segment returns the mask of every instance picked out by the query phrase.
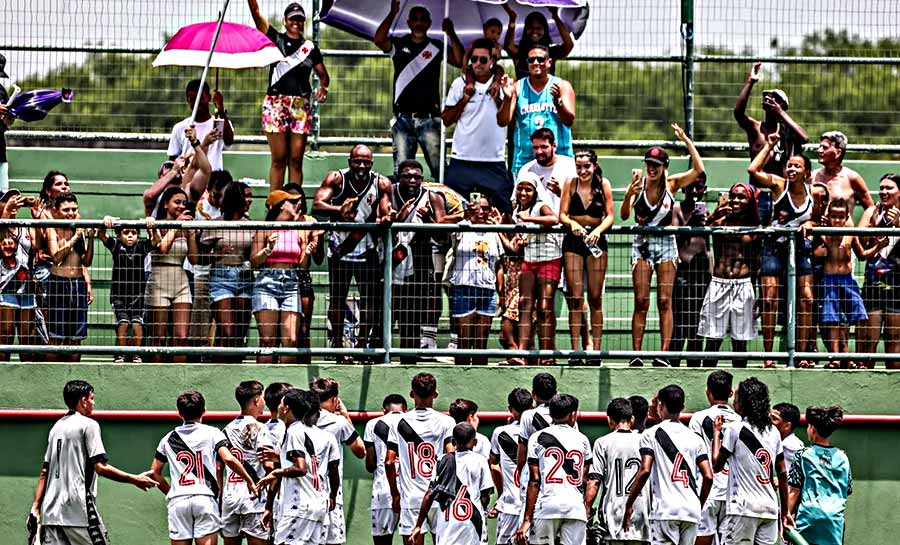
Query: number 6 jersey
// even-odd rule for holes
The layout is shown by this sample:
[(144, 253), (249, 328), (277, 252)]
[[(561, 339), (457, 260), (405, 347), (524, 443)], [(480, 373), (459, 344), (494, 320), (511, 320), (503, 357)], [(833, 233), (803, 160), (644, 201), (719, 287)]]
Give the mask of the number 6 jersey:
[(701, 512), (700, 496), (702, 480), (699, 468), (700, 463), (708, 460), (708, 453), (702, 439), (680, 422), (668, 420), (642, 432), (640, 446), (640, 454), (654, 457), (654, 463), (651, 473), (652, 499), (651, 520), (669, 520), (699, 523)]
[(432, 477), (438, 460), (442, 457), (446, 445), (451, 441), (455, 421), (448, 416), (429, 408), (417, 408), (404, 414), (397, 422), (396, 427), (391, 429), (388, 438), (388, 449), (395, 452), (399, 461), (398, 487), (400, 492), (402, 508), (418, 509)]
[(555, 424), (531, 436), (528, 442), (527, 459), (529, 467), (537, 466), (540, 474), (540, 487), (533, 515), (534, 519), (568, 519), (586, 521), (587, 517), (584, 502), (584, 495), (579, 488), (583, 483), (584, 466), (590, 463), (592, 457), (590, 443), (587, 437), (569, 425)]

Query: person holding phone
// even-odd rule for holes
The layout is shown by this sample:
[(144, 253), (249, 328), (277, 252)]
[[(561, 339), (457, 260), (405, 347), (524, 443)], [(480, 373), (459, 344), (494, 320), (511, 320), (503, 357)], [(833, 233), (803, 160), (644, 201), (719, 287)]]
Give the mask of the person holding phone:
[[(234, 139), (233, 127), (227, 117), (222, 94), (217, 90), (212, 94), (208, 83), (204, 82), (201, 93), (200, 79), (194, 79), (187, 84), (185, 92), (186, 102), (192, 110), (199, 94), (200, 100), (195, 118), (188, 117), (177, 123), (172, 129), (167, 154), (170, 160), (174, 160), (178, 157), (189, 152), (195, 147), (189, 136), (185, 135), (185, 130), (190, 127), (195, 128), (195, 139), (201, 142), (203, 151), (208, 159), (212, 170), (223, 170), (223, 151), (233, 143)], [(216, 138), (207, 143), (206, 136), (211, 133), (216, 133)], [(214, 104), (216, 111), (215, 119), (210, 110), (210, 101)], [(221, 131), (217, 131), (217, 127), (221, 127)]]

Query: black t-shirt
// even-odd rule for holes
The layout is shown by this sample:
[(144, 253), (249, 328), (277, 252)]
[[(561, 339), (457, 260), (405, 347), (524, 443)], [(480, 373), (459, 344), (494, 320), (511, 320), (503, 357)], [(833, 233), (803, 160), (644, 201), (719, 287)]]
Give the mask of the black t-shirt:
[[(312, 47), (304, 51), (298, 51), (308, 41), (303, 37), (296, 39), (290, 38), (287, 34), (277, 32), (271, 25), (265, 34), (274, 43), (285, 57), (291, 57), (296, 53), (300, 56), (305, 56), (303, 62), (291, 68), (278, 79), (277, 72), (289, 68), (285, 61), (273, 64), (270, 69), (267, 95), (283, 95), (309, 97), (312, 91), (310, 80), (313, 67), (324, 62), (321, 52), (317, 46), (311, 41)], [(277, 80), (273, 84), (273, 78)]]
[(125, 246), (116, 238), (111, 236), (105, 240), (105, 246), (111, 251), (113, 264), (112, 273), (112, 281), (110, 293), (111, 301), (117, 299), (129, 299), (142, 297), (145, 289), (144, 264), (146, 256), (152, 251), (153, 247), (150, 241), (146, 239), (139, 240), (135, 245), (129, 248)]
[(398, 81), (405, 68), (412, 62), (420, 63), (423, 67), (409, 79), (404, 75), (405, 82), (399, 82), (404, 86), (401, 93), (393, 102), (393, 110), (395, 114), (439, 115), (441, 98), (439, 91), (443, 45), (439, 40), (431, 39), (418, 43), (412, 41), (411, 34), (402, 37), (391, 39), (392, 47), (390, 54), (394, 65), (394, 97), (396, 93)]
[[(4, 123), (0, 122), (0, 163), (8, 162), (6, 150), (5, 132), (9, 129)], [(6, 89), (0, 84), (0, 103), (5, 105), (9, 98)]]

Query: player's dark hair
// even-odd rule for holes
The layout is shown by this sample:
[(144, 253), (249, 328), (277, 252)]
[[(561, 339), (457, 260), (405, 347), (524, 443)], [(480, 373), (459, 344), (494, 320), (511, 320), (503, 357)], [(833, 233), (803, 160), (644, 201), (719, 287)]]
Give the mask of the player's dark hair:
[(182, 419), (186, 421), (191, 421), (198, 420), (205, 412), (205, 401), (204, 397), (201, 393), (194, 390), (188, 390), (177, 397), (176, 404), (177, 410)]
[(241, 214), (246, 206), (245, 191), (249, 186), (243, 182), (237, 181), (227, 186), (223, 196), (221, 208), (223, 218), (227, 219), (236, 214)]
[(50, 201), (50, 191), (53, 185), (56, 176), (61, 176), (69, 180), (66, 174), (57, 170), (50, 170), (45, 176), (39, 195), (41, 200), (47, 205), (53, 205)]
[(778, 411), (782, 421), (789, 423), (791, 425), (792, 431), (800, 426), (801, 421), (799, 408), (795, 405), (783, 402), (773, 406), (772, 409)]
[[(201, 83), (199, 79), (194, 79), (189, 81), (185, 89), (185, 93), (196, 92), (200, 89), (200, 83)], [(210, 93), (210, 88), (208, 83), (204, 81), (203, 86), (203, 91), (206, 95)]]
[(495, 27), (499, 27), (502, 29), (503, 25), (501, 21), (496, 17), (492, 17), (487, 20), (483, 23), (483, 30), (493, 26)]
[(717, 370), (708, 375), (706, 383), (707, 389), (710, 393), (713, 399), (717, 401), (727, 401), (732, 394), (733, 386), (733, 375), (727, 371), (721, 370)]
[(210, 174), (207, 186), (215, 190), (221, 190), (234, 181), (231, 173), (227, 170), (216, 170)]
[(550, 128), (543, 127), (534, 131), (530, 136), (530, 141), (539, 140), (544, 140), (548, 141), (551, 145), (555, 145), (555, 136), (554, 132)]
[(533, 406), (533, 398), (530, 392), (524, 388), (514, 388), (508, 395), (507, 399), (509, 407), (521, 414), (525, 411), (531, 409)]
[(312, 392), (316, 393), (319, 397), (319, 402), (323, 403), (339, 395), (339, 383), (334, 379), (330, 377), (317, 377), (310, 381), (309, 387)]
[(392, 405), (397, 405), (401, 406), (405, 412), (407, 408), (407, 403), (406, 398), (399, 394), (390, 394), (385, 397), (382, 404), (382, 408), (386, 409)]
[(460, 398), (452, 402), (449, 407), (449, 415), (458, 423), (464, 422), (471, 416), (476, 414), (478, 410), (478, 405), (473, 401)]
[(313, 426), (317, 422), (320, 412), (320, 404), (319, 395), (312, 391), (305, 391), (304, 396), (305, 404), (309, 407), (304, 415), (301, 417), (307, 425)]
[(839, 406), (832, 406), (830, 407), (808, 407), (806, 411), (806, 417), (807, 423), (813, 427), (819, 435), (825, 438), (829, 437), (840, 427), (843, 417), (843, 409)]
[(683, 389), (677, 385), (671, 384), (658, 391), (657, 398), (666, 408), (671, 415), (675, 415), (679, 413), (684, 409), (685, 399), (685, 394)]
[(54, 208), (59, 209), (65, 202), (72, 202), (78, 205), (78, 200), (76, 195), (71, 192), (66, 192), (58, 195), (57, 196), (54, 203)]
[(264, 391), (264, 387), (262, 383), (255, 380), (243, 381), (235, 388), (235, 398), (237, 402), (242, 409), (246, 407), (250, 402), (258, 396), (262, 395)]
[(538, 401), (545, 402), (549, 401), (557, 392), (557, 384), (556, 379), (553, 375), (543, 372), (535, 375), (532, 381), (532, 392), (534, 396)]
[(610, 401), (607, 407), (607, 415), (613, 422), (617, 424), (628, 421), (633, 415), (633, 409), (631, 404), (628, 399), (622, 398), (615, 398)]
[(281, 401), (287, 391), (292, 388), (291, 384), (284, 382), (274, 382), (267, 386), (264, 392), (264, 397), (265, 403), (270, 412), (274, 413), (276, 412)]
[(467, 446), (476, 438), (476, 431), (473, 426), (464, 422), (460, 423), (457, 423), (453, 430), (453, 440), (458, 448)]
[(628, 400), (631, 405), (633, 415), (635, 419), (634, 425), (634, 429), (641, 431), (644, 429), (649, 410), (649, 403), (647, 399), (638, 395), (633, 395), (628, 398)]
[(554, 421), (558, 420), (562, 420), (567, 418), (578, 410), (579, 402), (576, 397), (568, 394), (557, 394), (549, 401), (549, 412), (551, 417)]
[(424, 171), (422, 164), (418, 160), (412, 159), (407, 159), (399, 163), (397, 170), (398, 175), (405, 169), (412, 168)]
[(435, 378), (432, 374), (423, 372), (414, 376), (411, 382), (411, 389), (415, 395), (422, 399), (426, 399), (432, 397), (435, 393), (437, 389), (437, 382)]
[(746, 418), (751, 425), (759, 430), (763, 430), (768, 429), (771, 425), (771, 413), (768, 386), (754, 377), (751, 377), (740, 382), (735, 395), (737, 408), (740, 415)]
[(81, 380), (71, 380), (66, 383), (63, 390), (63, 398), (66, 405), (70, 410), (74, 410), (82, 398), (88, 397), (94, 390), (93, 386), (88, 382)]
[(306, 391), (298, 388), (288, 388), (283, 395), (283, 402), (286, 408), (291, 412), (295, 419), (302, 419), (310, 409), (307, 393)]

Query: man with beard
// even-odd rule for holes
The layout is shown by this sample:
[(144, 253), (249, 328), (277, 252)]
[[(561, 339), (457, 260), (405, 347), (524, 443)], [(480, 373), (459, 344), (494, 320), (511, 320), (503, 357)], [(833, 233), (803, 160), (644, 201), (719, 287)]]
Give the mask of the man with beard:
[[(361, 297), (361, 323), (357, 347), (379, 347), (381, 342), (380, 327), (376, 326), (381, 308), (381, 284), (382, 280), (377, 235), (366, 231), (335, 231), (330, 233), (328, 250), (329, 262), (329, 304), (328, 315), (332, 330), (332, 347), (343, 347), (343, 311), (351, 283), (355, 278)], [(391, 182), (385, 177), (372, 171), (373, 157), (371, 149), (364, 145), (357, 145), (351, 150), (347, 168), (328, 173), (314, 196), (313, 211), (333, 221), (361, 223), (374, 223), (390, 217), (391, 212)], [(339, 362), (351, 363), (349, 356), (339, 358)]]
[(520, 179), (525, 173), (530, 172), (537, 174), (541, 179), (543, 188), (541, 192), (556, 213), (559, 214), (560, 197), (563, 186), (569, 180), (577, 177), (574, 158), (570, 156), (557, 153), (558, 149), (554, 134), (549, 128), (541, 128), (534, 131), (531, 135), (531, 146), (534, 158), (523, 165), (519, 170), (516, 179)]
[(828, 189), (831, 200), (844, 199), (848, 200), (849, 214), (852, 223), (853, 211), (857, 203), (861, 204), (864, 210), (874, 206), (874, 201), (870, 195), (865, 181), (859, 173), (842, 165), (848, 142), (847, 138), (841, 131), (830, 131), (823, 134), (818, 149), (818, 160), (822, 167), (812, 172), (813, 183), (823, 183)]

